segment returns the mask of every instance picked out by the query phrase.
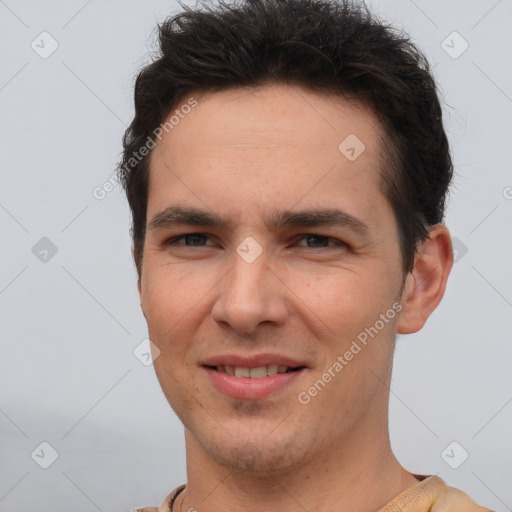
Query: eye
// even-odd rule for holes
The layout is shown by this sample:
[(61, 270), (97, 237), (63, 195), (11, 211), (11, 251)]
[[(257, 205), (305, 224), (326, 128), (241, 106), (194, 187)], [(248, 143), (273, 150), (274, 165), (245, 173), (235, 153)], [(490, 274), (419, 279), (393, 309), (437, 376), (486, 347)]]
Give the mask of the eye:
[[(346, 243), (338, 239), (331, 237), (315, 234), (305, 234), (300, 236), (296, 239), (298, 246), (314, 249), (326, 249), (338, 247), (349, 247)], [(165, 241), (166, 245), (172, 245), (184, 247), (205, 247), (209, 246), (208, 241), (211, 241), (208, 235), (201, 233), (188, 233), (176, 236), (175, 236)]]
[[(348, 247), (348, 245), (340, 240), (331, 237), (314, 234), (307, 234), (299, 236), (299, 241), (305, 240), (308, 248), (327, 248), (337, 246)], [(301, 243), (297, 245), (302, 245)], [(328, 243), (332, 242), (332, 244)]]
[(204, 234), (200, 233), (188, 233), (182, 235), (173, 237), (166, 241), (166, 245), (171, 245), (183, 240), (186, 243), (182, 244), (176, 244), (179, 245), (184, 245), (188, 247), (200, 247), (205, 246), (208, 236)]

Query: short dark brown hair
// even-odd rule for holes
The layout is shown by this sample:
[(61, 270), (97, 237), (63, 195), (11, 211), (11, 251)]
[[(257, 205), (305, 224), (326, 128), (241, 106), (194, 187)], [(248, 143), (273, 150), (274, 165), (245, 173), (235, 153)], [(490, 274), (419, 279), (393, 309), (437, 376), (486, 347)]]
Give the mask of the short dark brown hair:
[(229, 3), (221, 0), (215, 3), (203, 0), (195, 9), (181, 4), (183, 11), (159, 24), (159, 51), (156, 59), (139, 72), (135, 86), (135, 115), (123, 138), (123, 154), (116, 173), (125, 190), (132, 214), (132, 235), (135, 263), (140, 277), (146, 226), (150, 152), (140, 156), (140, 148), (145, 147), (171, 112), (192, 92), (214, 92), (236, 87), (281, 84), (299, 85), (309, 90), (353, 99), (372, 109), (382, 124), (385, 136), (382, 146), (381, 190), (391, 204), (396, 219), (404, 274), (413, 268), (417, 244), (428, 237), (429, 227), (443, 221), (446, 198), (453, 170), (436, 84), (425, 57), (406, 35), (378, 20), (364, 5), (349, 1), (297, 0), (242, 0)]

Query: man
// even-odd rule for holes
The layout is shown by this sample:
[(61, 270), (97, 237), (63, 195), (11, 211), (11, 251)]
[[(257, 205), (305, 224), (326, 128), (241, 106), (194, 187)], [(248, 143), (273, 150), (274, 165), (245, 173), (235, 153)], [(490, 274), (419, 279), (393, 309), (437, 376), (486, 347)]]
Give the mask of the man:
[(414, 475), (401, 466), (389, 446), (388, 399), (396, 334), (417, 333), (441, 301), (453, 261), (450, 233), (442, 223), (446, 195), (453, 171), (435, 85), (424, 57), (406, 38), (381, 24), (362, 8), (348, 3), (307, 0), (249, 0), (237, 3), (188, 8), (160, 26), (160, 57), (140, 72), (135, 87), (135, 117), (125, 135), (120, 174), (133, 215), (133, 247), (142, 310), (147, 320), (156, 373), (164, 394), (186, 429), (187, 484), (172, 491), (157, 511), (336, 511), (488, 511), (435, 475)]

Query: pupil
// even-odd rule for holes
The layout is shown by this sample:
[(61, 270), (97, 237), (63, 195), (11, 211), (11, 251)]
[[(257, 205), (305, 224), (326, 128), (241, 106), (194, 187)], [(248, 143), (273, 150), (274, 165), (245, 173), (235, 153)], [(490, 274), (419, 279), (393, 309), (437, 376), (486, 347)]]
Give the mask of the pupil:
[(315, 235), (309, 235), (308, 238), (308, 242), (316, 240), (318, 243), (318, 241), (321, 242), (316, 244), (314, 243), (312, 244), (316, 246), (320, 246), (324, 247), (328, 245), (328, 237), (321, 236)]
[[(204, 241), (203, 235), (196, 234), (198, 235), (187, 235), (186, 240), (187, 244), (190, 245), (196, 246), (199, 245), (204, 245), (200, 243), (202, 239)], [(193, 243), (198, 241), (199, 239), (199, 243)], [(189, 244), (187, 243), (191, 241), (193, 242)]]

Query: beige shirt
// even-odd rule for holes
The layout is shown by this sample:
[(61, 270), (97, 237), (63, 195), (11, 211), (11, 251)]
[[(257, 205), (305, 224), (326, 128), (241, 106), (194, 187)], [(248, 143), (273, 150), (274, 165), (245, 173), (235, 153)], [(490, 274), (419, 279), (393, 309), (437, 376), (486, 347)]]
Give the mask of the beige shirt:
[[(398, 495), (383, 508), (377, 512), (490, 512), (494, 512), (489, 509), (479, 506), (465, 493), (455, 488), (448, 486), (442, 479), (435, 475), (413, 475), (422, 481)], [(183, 484), (177, 488), (163, 500), (159, 507), (147, 507), (134, 509), (134, 512), (171, 512), (173, 503), (177, 496), (187, 485)]]

